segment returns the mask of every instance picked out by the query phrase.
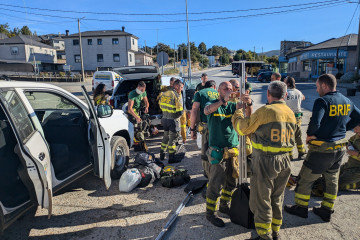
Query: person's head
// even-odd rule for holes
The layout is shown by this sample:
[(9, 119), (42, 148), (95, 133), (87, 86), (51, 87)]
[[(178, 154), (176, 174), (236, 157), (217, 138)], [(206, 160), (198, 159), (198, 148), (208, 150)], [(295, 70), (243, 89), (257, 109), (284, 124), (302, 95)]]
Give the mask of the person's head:
[(231, 93), (233, 88), (230, 82), (227, 81), (225, 82), (220, 83), (219, 88), (218, 87), (219, 96), (220, 98), (224, 98), (225, 97), (227, 93)]
[(99, 84), (98, 84), (94, 91), (94, 96), (101, 94), (106, 92), (106, 85), (101, 83)]
[(316, 83), (317, 91), (320, 96), (321, 97), (330, 92), (336, 91), (336, 84), (337, 84), (335, 76), (331, 74), (323, 74), (317, 79)]
[(281, 74), (276, 72), (274, 72), (271, 76), (271, 81), (280, 81), (281, 79)]
[(269, 84), (267, 92), (267, 98), (269, 103), (279, 100), (284, 100), (287, 94), (287, 88), (286, 84), (280, 81), (274, 81)]
[(174, 85), (173, 86), (176, 92), (180, 94), (181, 94), (182, 91), (184, 86), (184, 83), (182, 82), (178, 79), (177, 79), (174, 81)]
[(173, 87), (174, 83), (177, 79), (175, 77), (171, 77), (170, 80), (170, 87)]
[(206, 83), (208, 79), (208, 75), (205, 73), (204, 72), (201, 76), (201, 80), (204, 85)]
[(296, 80), (292, 77), (286, 77), (284, 81), (284, 82), (287, 86), (289, 89), (293, 89), (296, 88), (295, 81)]
[(356, 134), (360, 136), (360, 124), (358, 124), (353, 130)]
[(146, 85), (144, 81), (140, 81), (137, 86), (136, 91), (139, 95), (140, 94), (144, 93), (146, 89)]
[(205, 88), (211, 88), (216, 89), (216, 82), (214, 80), (210, 80), (205, 83)]
[(239, 81), (235, 79), (232, 79), (229, 81), (232, 85), (234, 93), (235, 91), (239, 91), (240, 87), (240, 82)]

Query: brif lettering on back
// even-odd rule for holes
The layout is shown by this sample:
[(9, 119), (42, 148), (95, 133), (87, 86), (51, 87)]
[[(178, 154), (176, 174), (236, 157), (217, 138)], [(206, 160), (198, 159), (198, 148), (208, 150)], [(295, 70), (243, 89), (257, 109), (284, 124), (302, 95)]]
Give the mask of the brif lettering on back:
[(218, 95), (220, 95), (216, 92), (209, 91), (207, 92), (208, 96), (208, 97), (216, 99), (218, 99)]
[(170, 97), (162, 96), (161, 95), (161, 100), (159, 100), (163, 103), (170, 103), (171, 99)]
[(330, 109), (329, 114), (330, 117), (337, 116), (347, 116), (349, 114), (351, 106), (350, 104), (340, 104), (336, 105), (330, 105)]
[(274, 142), (289, 142), (292, 137), (293, 137), (294, 133), (292, 129), (277, 129), (273, 128), (272, 130), (271, 128), (271, 141)]

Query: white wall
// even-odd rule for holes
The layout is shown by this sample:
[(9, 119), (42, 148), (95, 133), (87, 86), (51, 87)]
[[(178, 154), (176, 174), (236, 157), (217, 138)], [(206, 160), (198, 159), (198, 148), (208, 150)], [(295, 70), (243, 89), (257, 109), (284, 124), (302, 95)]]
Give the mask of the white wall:
[[(0, 45), (0, 59), (11, 60), (26, 61), (26, 54), (24, 44), (14, 44), (12, 45)], [(18, 49), (18, 54), (16, 55), (12, 55), (11, 52), (11, 47), (17, 47)]]

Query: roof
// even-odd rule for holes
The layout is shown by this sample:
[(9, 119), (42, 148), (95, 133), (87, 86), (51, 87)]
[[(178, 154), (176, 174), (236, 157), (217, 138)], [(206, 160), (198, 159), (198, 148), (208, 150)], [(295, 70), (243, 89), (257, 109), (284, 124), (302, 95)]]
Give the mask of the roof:
[(153, 56), (148, 53), (140, 49), (136, 52), (134, 53), (137, 55), (144, 55), (152, 57)]
[(344, 47), (352, 47), (357, 46), (358, 35), (356, 34), (349, 34), (339, 38), (332, 38), (330, 39), (311, 46), (301, 50), (305, 51), (323, 49), (333, 48)]
[(20, 44), (24, 44), (29, 45), (41, 47), (53, 49), (55, 49), (55, 48), (49, 45), (44, 44), (37, 41), (38, 38), (33, 36), (27, 35), (18, 35), (10, 38), (2, 39), (0, 41), (0, 45)]
[(9, 37), (4, 33), (0, 33), (0, 39), (4, 39)]
[[(132, 34), (125, 32), (121, 30), (102, 30), (98, 31), (91, 31), (81, 32), (81, 36), (84, 37), (91, 37), (108, 36), (132, 36), (137, 39), (139, 39), (138, 37)], [(65, 38), (72, 38), (77, 37), (80, 35), (77, 33), (62, 37)]]

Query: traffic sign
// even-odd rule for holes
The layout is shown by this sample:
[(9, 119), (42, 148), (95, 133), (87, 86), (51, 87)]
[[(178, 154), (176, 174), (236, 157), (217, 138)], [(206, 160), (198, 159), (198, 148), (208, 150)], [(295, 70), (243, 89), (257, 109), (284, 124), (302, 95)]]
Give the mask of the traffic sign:
[(182, 59), (181, 62), (181, 66), (187, 66), (187, 59)]
[(157, 56), (156, 61), (157, 59), (157, 64), (158, 62), (159, 66), (163, 66), (167, 64), (169, 61), (169, 57), (167, 53), (163, 51), (161, 51)]

